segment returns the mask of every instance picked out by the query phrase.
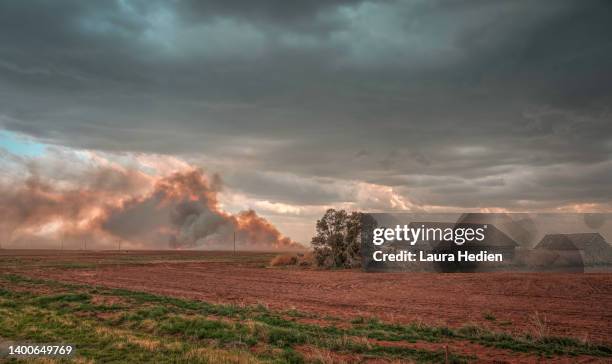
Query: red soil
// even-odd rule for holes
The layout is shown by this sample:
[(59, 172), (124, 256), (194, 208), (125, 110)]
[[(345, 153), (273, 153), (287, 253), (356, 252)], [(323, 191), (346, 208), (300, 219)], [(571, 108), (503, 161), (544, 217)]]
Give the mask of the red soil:
[(539, 333), (543, 330), (545, 334), (569, 336), (594, 342), (612, 342), (612, 274), (505, 273), (455, 274), (402, 273), (365, 273), (357, 271), (325, 271), (258, 268), (244, 264), (223, 262), (153, 263), (140, 266), (124, 265), (91, 269), (42, 269), (26, 272), (39, 277), (138, 290), (173, 296), (198, 299), (219, 303), (262, 304), (278, 309), (295, 309), (351, 319), (360, 316), (374, 316), (388, 322), (418, 322), (456, 327), (473, 323), (499, 331)]

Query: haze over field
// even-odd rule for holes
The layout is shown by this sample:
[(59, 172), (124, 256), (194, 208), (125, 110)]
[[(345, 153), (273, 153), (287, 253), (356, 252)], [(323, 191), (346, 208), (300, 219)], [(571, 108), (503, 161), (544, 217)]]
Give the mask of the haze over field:
[(138, 1), (87, 2), (75, 1), (0, 1), (0, 237), (3, 247), (56, 247), (61, 238), (77, 249), (86, 239), (93, 248), (115, 248), (120, 239), (126, 248), (230, 248), (234, 230), (241, 249), (285, 249), (310, 241), (316, 220), (329, 207), (369, 211), (409, 210), (414, 211), (612, 211), (612, 42), (612, 4), (608, 1), (349, 1)]

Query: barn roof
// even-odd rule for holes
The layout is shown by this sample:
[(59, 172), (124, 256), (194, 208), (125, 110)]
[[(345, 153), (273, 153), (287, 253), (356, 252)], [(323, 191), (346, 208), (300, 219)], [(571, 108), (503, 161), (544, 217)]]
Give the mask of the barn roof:
[(536, 249), (563, 250), (586, 250), (594, 248), (601, 248), (612, 249), (612, 248), (599, 233), (576, 233), (574, 234), (549, 234), (543, 237), (541, 241), (537, 244)]

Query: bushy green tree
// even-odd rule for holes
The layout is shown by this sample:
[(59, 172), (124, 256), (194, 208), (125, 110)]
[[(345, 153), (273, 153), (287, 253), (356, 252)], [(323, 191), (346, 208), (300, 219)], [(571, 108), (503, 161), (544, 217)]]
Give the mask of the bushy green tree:
[(363, 214), (359, 212), (348, 213), (344, 210), (329, 209), (316, 224), (316, 234), (312, 239), (312, 244), (314, 248), (314, 255), (319, 266), (349, 268), (358, 267), (361, 262), (360, 251), (362, 226), (361, 222)]

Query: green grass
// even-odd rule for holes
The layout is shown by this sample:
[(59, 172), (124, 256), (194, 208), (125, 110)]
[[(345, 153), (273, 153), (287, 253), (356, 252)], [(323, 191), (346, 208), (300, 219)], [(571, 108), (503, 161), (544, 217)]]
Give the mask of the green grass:
[[(428, 350), (412, 348), (409, 343), (421, 342), (438, 343), (442, 349), (445, 342), (466, 341), (494, 348), (540, 356), (564, 356), (587, 355), (608, 358), (612, 356), (611, 346), (585, 344), (569, 338), (516, 336), (490, 331), (470, 325), (459, 329), (414, 324), (410, 325), (389, 324), (375, 319), (358, 317), (350, 322), (327, 316), (320, 319), (327, 325), (317, 325), (303, 322), (304, 318), (317, 318), (316, 315), (295, 310), (273, 311), (261, 305), (251, 306), (219, 305), (134, 291), (63, 283), (4, 274), (0, 276), (0, 336), (5, 339), (45, 343), (63, 342), (76, 344), (78, 357), (104, 362), (144, 361), (161, 363), (172, 362), (250, 362), (288, 363), (316, 362), (316, 358), (305, 356), (303, 348), (308, 347), (331, 354), (358, 356), (361, 360), (376, 359), (390, 360), (408, 359), (418, 362), (440, 363), (445, 361), (445, 350)], [(449, 362), (460, 363), (476, 359), (450, 353)], [(382, 342), (396, 342), (402, 345), (383, 345)], [(346, 324), (337, 327), (338, 321)]]
[[(431, 351), (364, 344), (348, 338), (347, 332), (333, 327), (324, 327), (299, 323), (296, 319), (313, 315), (293, 310), (282, 312), (273, 312), (262, 306), (215, 305), (200, 301), (186, 300), (133, 291), (54, 282), (11, 275), (0, 275), (0, 331), (5, 339), (33, 342), (64, 342), (76, 344), (79, 357), (107, 362), (143, 361), (152, 362), (213, 362), (218, 360), (208, 358), (207, 354), (224, 356), (226, 362), (259, 362), (298, 363), (314, 361), (300, 354), (300, 346), (306, 345), (342, 354), (357, 354), (363, 358), (410, 359), (420, 362), (440, 362), (445, 354), (441, 351)], [(41, 287), (54, 290), (41, 295), (34, 292)], [(450, 355), (453, 362), (464, 362), (466, 358)], [(105, 300), (113, 304), (104, 304)]]
[(589, 355), (605, 357), (612, 357), (612, 347), (605, 345), (587, 344), (571, 338), (549, 337), (535, 338), (528, 335), (522, 336), (513, 336), (507, 333), (495, 332), (476, 326), (467, 326), (457, 329), (411, 324), (413, 325), (401, 325), (387, 324), (374, 319), (369, 319), (353, 325), (353, 334), (373, 338), (390, 341), (408, 341), (414, 342), (419, 341), (438, 342), (450, 339), (465, 340), (491, 347), (548, 356), (557, 355)]

